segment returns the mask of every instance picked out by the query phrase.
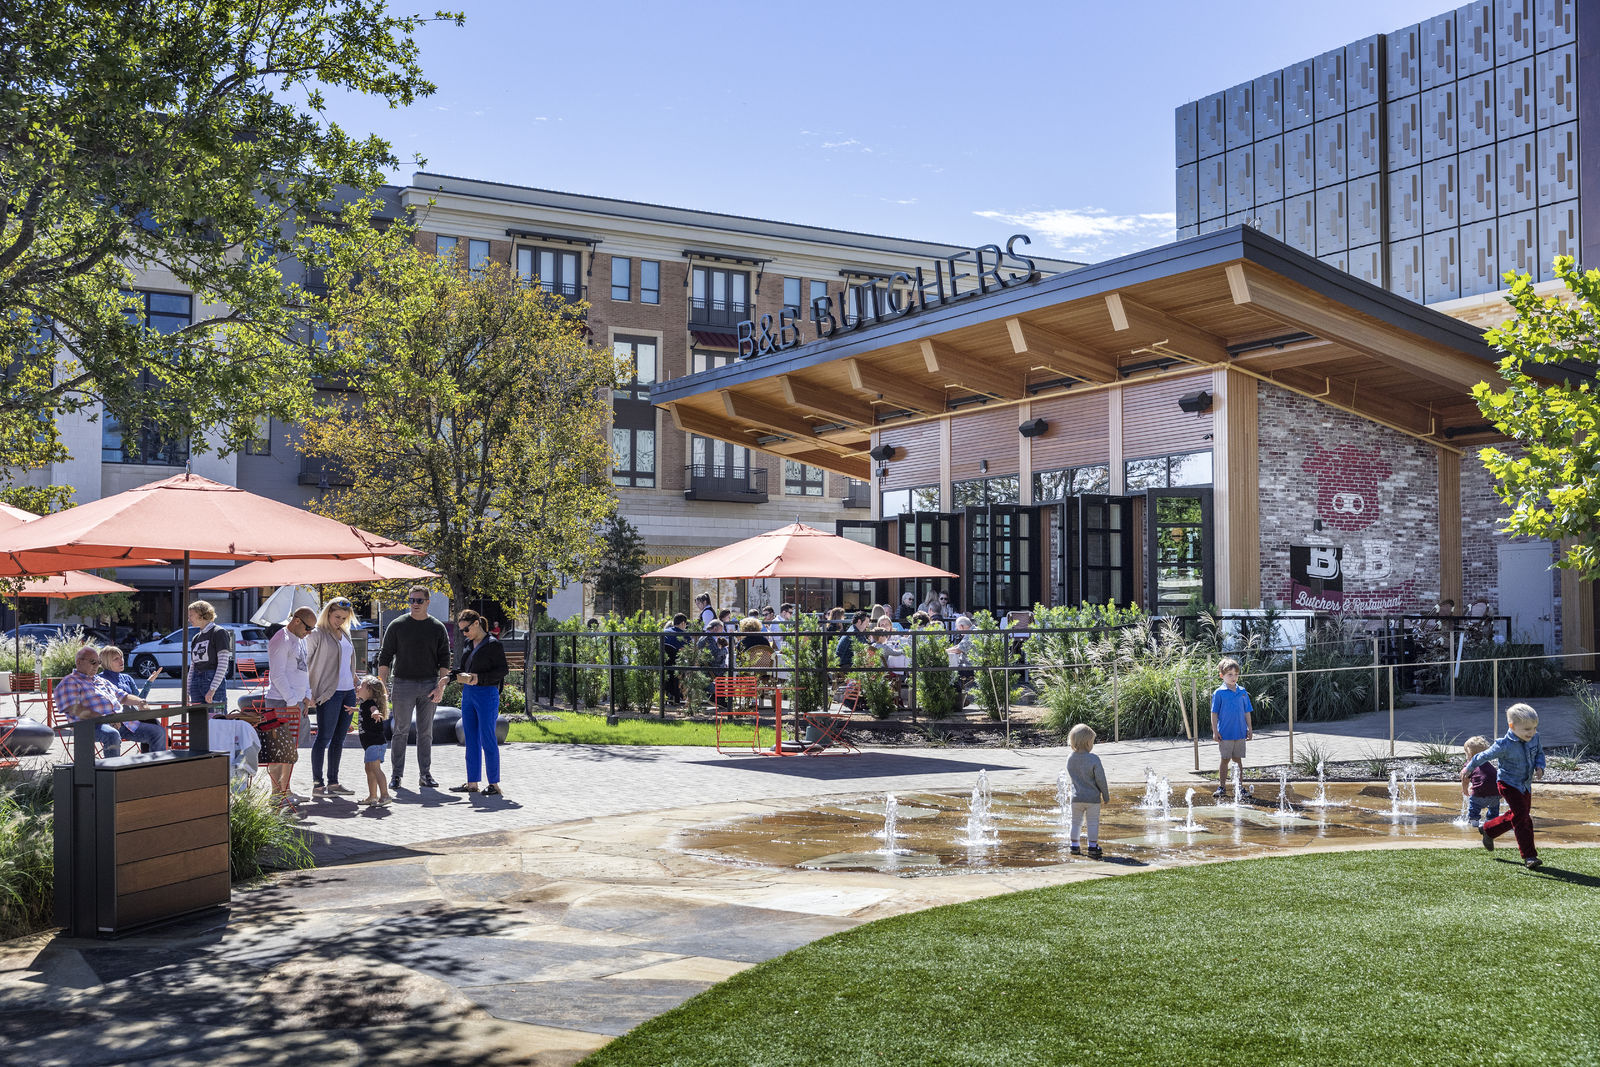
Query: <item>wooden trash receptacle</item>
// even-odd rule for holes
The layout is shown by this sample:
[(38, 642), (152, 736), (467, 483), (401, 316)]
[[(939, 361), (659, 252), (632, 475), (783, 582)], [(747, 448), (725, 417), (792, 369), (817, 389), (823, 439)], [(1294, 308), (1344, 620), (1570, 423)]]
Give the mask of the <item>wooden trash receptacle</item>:
[(229, 851), (229, 757), (222, 753), (195, 753), (180, 750), (103, 760), (86, 769), (76, 764), (55, 769), (55, 859), (56, 919), (71, 937), (113, 937), (229, 902), (231, 890)]

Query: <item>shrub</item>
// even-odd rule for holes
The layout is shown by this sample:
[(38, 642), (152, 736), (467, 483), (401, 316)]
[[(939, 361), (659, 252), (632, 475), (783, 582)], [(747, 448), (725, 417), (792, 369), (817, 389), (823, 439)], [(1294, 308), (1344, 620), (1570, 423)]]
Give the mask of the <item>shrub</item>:
[(1600, 753), (1600, 694), (1594, 686), (1582, 681), (1574, 681), (1569, 688), (1570, 694), (1578, 706), (1574, 725), (1576, 736), (1576, 749), (1592, 753)]
[[(1462, 661), (1456, 684), (1456, 692), (1461, 695), (1491, 696), (1495, 692), (1494, 664), (1488, 661), (1502, 657), (1537, 656), (1543, 654), (1543, 645), (1471, 643), (1466, 645), (1462, 655)], [(1563, 675), (1558, 661), (1539, 659), (1502, 658), (1499, 667), (1498, 683), (1500, 696), (1521, 699), (1555, 695), (1561, 691)]]
[(0, 642), (0, 671), (8, 673), (31, 673), (35, 671), (41, 650), (37, 642), (32, 639), (24, 638), (19, 642), (15, 640)]
[(898, 707), (898, 684), (893, 675), (883, 668), (882, 660), (873, 649), (867, 648), (861, 655), (863, 669), (851, 672), (849, 678), (859, 684), (861, 689), (861, 705), (873, 719), (883, 720), (892, 716)]
[[(976, 671), (975, 700), (993, 721), (1000, 719), (1003, 710), (1020, 697), (1020, 686), (1009, 684), (1015, 675), (1008, 669), (1014, 664), (1013, 639), (1005, 633), (980, 633), (972, 637), (973, 653), (970, 660)], [(977, 612), (973, 620), (975, 631), (997, 630), (999, 625), (987, 610)]]
[[(43, 676), (51, 678), (63, 677), (75, 669), (75, 658), (79, 649), (89, 643), (82, 629), (68, 630), (59, 637), (53, 637), (46, 642), (42, 650)], [(31, 670), (31, 665), (24, 669)]]
[[(791, 670), (791, 687), (785, 698), (786, 704), (792, 702), (795, 716), (819, 711), (829, 706), (831, 698), (827, 665), (833, 660), (829, 651), (830, 640), (837, 640), (836, 634), (786, 636), (777, 661)], [(816, 624), (807, 622), (807, 628)]]
[(914, 645), (913, 664), (916, 668), (916, 700), (920, 710), (930, 718), (943, 720), (962, 708), (962, 694), (956, 672), (949, 669), (949, 634), (941, 627), (934, 625), (923, 630)]
[(1312, 740), (1296, 744), (1296, 756), (1293, 767), (1307, 778), (1316, 777), (1318, 770), (1318, 765), (1326, 762), (1331, 756), (1331, 749), (1324, 741)]
[(1422, 741), (1422, 751), (1416, 758), (1426, 765), (1438, 767), (1453, 767), (1464, 762), (1465, 758), (1455, 735), (1439, 734)]
[(0, 942), (48, 925), (53, 907), (53, 790), (48, 772), (0, 771)]
[(231, 790), (229, 808), (230, 866), (234, 883), (255, 878), (270, 869), (287, 870), (308, 868), (315, 864), (305, 833), (292, 818), (277, 807), (269, 791), (255, 782), (243, 788)]

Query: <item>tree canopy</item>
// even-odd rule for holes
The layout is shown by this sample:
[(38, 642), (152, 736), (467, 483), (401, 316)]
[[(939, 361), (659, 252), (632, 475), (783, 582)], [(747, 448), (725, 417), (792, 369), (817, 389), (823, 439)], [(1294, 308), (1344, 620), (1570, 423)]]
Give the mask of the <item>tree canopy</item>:
[(1516, 277), (1506, 297), (1517, 315), (1485, 334), (1489, 342), (1504, 354), (1498, 367), (1505, 386), (1481, 382), (1473, 391), (1481, 412), (1515, 443), (1513, 447), (1485, 447), (1478, 454), (1496, 480), (1496, 492), (1512, 512), (1502, 525), (1506, 533), (1563, 542), (1559, 566), (1572, 568), (1588, 579), (1600, 577), (1600, 434), (1595, 433), (1600, 412), (1594, 377), (1600, 350), (1600, 271), (1579, 271), (1569, 256), (1556, 259), (1555, 271), (1566, 288), (1566, 295), (1539, 296), (1529, 276)]
[(615, 510), (606, 430), (618, 366), (611, 351), (588, 344), (580, 306), (519, 279), (498, 261), (470, 271), (461, 259), (420, 251), (408, 224), (378, 229), (360, 204), (348, 207), (340, 226), (351, 240), (324, 253), (319, 262), (329, 281), (324, 308), (330, 344), (340, 349), (357, 392), (316, 406), (305, 422), (302, 450), (349, 476), (352, 486), (330, 490), (314, 507), (323, 513), (425, 549), (459, 605), (475, 593), (513, 604), (545, 593), (562, 578), (588, 574), (603, 546), (598, 531)]
[[(124, 427), (147, 427), (204, 451), (208, 432), (223, 449), (241, 447), (265, 416), (296, 421), (311, 397), (309, 378), (323, 369), (306, 339), (302, 293), (284, 284), (280, 265), (298, 252), (298, 224), (316, 217), (344, 186), (372, 190), (394, 159), (386, 141), (346, 131), (325, 116), (323, 93), (328, 90), (373, 95), (399, 107), (434, 91), (419, 67), (415, 32), (434, 19), (461, 21), (457, 14), (391, 16), (384, 0), (34, 0), (0, 5), (0, 371), (0, 469), (35, 469), (66, 455), (55, 421), (61, 415), (102, 401)], [(166, 329), (145, 327), (142, 302), (129, 293), (140, 270), (156, 270), (167, 288), (195, 293), (192, 321)]]

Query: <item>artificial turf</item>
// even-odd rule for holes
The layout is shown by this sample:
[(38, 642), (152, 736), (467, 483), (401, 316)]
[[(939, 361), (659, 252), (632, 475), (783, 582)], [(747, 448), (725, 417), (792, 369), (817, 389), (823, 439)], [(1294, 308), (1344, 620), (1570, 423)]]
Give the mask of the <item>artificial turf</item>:
[[(556, 712), (553, 719), (543, 712), (535, 721), (511, 723), (507, 741), (580, 744), (697, 746), (712, 746), (717, 741), (714, 725), (707, 722), (637, 718), (619, 719), (615, 725), (608, 725), (604, 714)], [(749, 745), (751, 733), (748, 728), (737, 724), (724, 724), (722, 731), (723, 746)], [(771, 727), (764, 734), (770, 745)]]
[(1166, 870), (1041, 889), (894, 917), (826, 938), (733, 977), (623, 1036), (584, 1061), (585, 1066), (831, 1064), (977, 1065), (1058, 1064), (1517, 1064), (1600, 1065), (1600, 849), (1545, 850), (1546, 869), (1531, 874), (1504, 847), (1490, 856), (1479, 849), (1363, 851), (1252, 860)]

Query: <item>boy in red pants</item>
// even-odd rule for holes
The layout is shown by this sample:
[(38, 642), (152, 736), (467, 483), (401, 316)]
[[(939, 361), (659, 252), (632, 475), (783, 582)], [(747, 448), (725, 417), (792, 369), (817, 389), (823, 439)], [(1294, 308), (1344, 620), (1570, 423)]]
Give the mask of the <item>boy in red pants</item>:
[(1494, 839), (1510, 829), (1514, 834), (1520, 854), (1526, 867), (1533, 870), (1543, 865), (1535, 848), (1530, 808), (1532, 781), (1543, 778), (1546, 761), (1538, 735), (1538, 714), (1530, 705), (1519, 703), (1507, 709), (1508, 731), (1487, 749), (1474, 755), (1462, 769), (1461, 778), (1464, 785), (1468, 782), (1472, 771), (1482, 764), (1492, 760), (1498, 761), (1498, 790), (1510, 810), (1483, 823), (1480, 831), (1484, 848), (1493, 851)]

